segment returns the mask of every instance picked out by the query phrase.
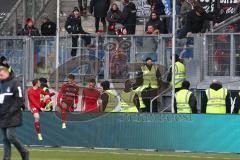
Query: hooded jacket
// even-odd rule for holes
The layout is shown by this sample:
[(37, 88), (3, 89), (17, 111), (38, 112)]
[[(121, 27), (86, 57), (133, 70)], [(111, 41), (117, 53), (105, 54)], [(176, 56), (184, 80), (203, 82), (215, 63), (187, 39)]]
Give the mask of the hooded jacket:
[[(202, 100), (201, 109), (201, 113), (206, 113), (207, 104), (208, 100), (207, 96), (205, 92), (203, 92)], [(226, 113), (231, 113), (231, 103), (230, 96), (230, 92), (228, 91), (225, 101), (226, 101)], [(220, 84), (214, 83), (213, 82), (210, 86), (210, 88), (216, 91), (220, 90), (220, 89), (224, 87)]]
[(22, 117), (21, 108), (24, 108), (24, 100), (21, 86), (20, 85), (16, 80), (12, 74), (10, 74), (10, 77), (5, 80), (1, 80), (0, 83), (0, 128), (4, 128), (15, 127), (20, 126), (22, 123)]
[(123, 21), (123, 25), (126, 27), (128, 34), (135, 34), (136, 26), (136, 21), (137, 17), (136, 12), (137, 14), (136, 5), (133, 3), (131, 2), (127, 4), (124, 8), (122, 12)]

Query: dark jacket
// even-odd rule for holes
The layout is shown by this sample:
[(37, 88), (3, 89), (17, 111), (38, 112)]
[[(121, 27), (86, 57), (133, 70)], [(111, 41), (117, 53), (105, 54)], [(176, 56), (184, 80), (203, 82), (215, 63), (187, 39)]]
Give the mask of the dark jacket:
[(107, 15), (108, 9), (109, 11), (110, 3), (111, 3), (110, 0), (91, 0), (90, 4), (90, 8), (89, 10), (91, 14), (94, 12), (94, 17), (106, 17)]
[(147, 0), (147, 2), (150, 6), (151, 4), (151, 10), (157, 12), (158, 15), (166, 15), (165, 11), (165, 7), (162, 1), (163, 0)]
[[(201, 113), (206, 113), (207, 104), (208, 100), (207, 96), (205, 92), (203, 92), (201, 104)], [(228, 91), (226, 98), (226, 113), (231, 113), (231, 105), (230, 92)], [(217, 91), (222, 88), (224, 87), (222, 85), (213, 83), (213, 84), (210, 85), (210, 88), (216, 91)]]
[[(191, 93), (190, 98), (188, 103), (192, 111), (192, 113), (197, 113), (197, 102), (196, 98), (193, 93)], [(174, 107), (175, 113), (178, 113), (177, 110), (176, 98), (173, 100), (175, 100), (174, 103)]]
[[(21, 107), (25, 106), (24, 105), (24, 101), (21, 87), (18, 83), (14, 78), (15, 77), (11, 75), (7, 80), (4, 80), (0, 81), (0, 95), (2, 96), (3, 100), (2, 104), (0, 101), (0, 128), (16, 127), (21, 125), (22, 121), (22, 118)], [(6, 95), (9, 94), (11, 95)]]
[(76, 17), (74, 15), (70, 15), (67, 19), (66, 24), (65, 22), (65, 27), (66, 31), (70, 34), (86, 34), (88, 33), (84, 31), (81, 24), (81, 18), (80, 16)]
[(155, 27), (154, 28), (159, 30), (160, 33), (164, 33), (164, 29), (163, 22), (159, 19), (154, 19), (156, 20), (150, 19), (149, 20), (146, 24), (145, 29), (146, 32), (149, 25), (150, 27), (151, 25)]
[(56, 34), (56, 24), (53, 22), (49, 21), (47, 22), (42, 24), (41, 29), (41, 34), (44, 36), (55, 36)]
[(231, 92), (231, 96), (234, 100), (235, 97), (235, 104), (233, 112), (235, 114), (239, 114), (240, 106), (240, 96), (238, 91), (236, 92)]
[(123, 20), (122, 16), (122, 12), (120, 10), (114, 11), (112, 9), (108, 12), (107, 17), (107, 21), (109, 22), (108, 33), (111, 34), (115, 34), (115, 31), (111, 29), (113, 28), (116, 29), (114, 28), (117, 23), (120, 24), (118, 23), (122, 24)]
[(186, 30), (187, 32), (198, 33), (205, 32), (204, 27), (204, 22), (210, 20), (212, 20), (213, 19), (211, 15), (209, 14), (204, 13), (202, 16), (199, 16), (197, 15), (195, 10), (190, 11), (187, 15), (186, 24)]
[(40, 36), (39, 30), (33, 26), (30, 28), (29, 28), (26, 24), (24, 28), (23, 28), (21, 33), (20, 34), (20, 35), (25, 36)]
[(126, 27), (128, 34), (135, 34), (136, 26), (136, 18), (137, 20), (136, 12), (137, 14), (136, 5), (134, 3), (130, 2), (129, 4), (125, 6), (122, 12), (123, 21), (123, 25)]

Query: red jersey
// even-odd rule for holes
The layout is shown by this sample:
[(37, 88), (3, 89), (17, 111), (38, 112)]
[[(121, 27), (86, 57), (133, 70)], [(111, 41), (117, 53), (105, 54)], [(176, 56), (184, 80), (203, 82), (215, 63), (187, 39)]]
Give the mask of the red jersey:
[(29, 105), (31, 109), (34, 108), (39, 108), (37, 109), (44, 108), (45, 106), (45, 102), (41, 100), (41, 95), (47, 95), (52, 96), (56, 93), (51, 93), (45, 92), (42, 88), (34, 89), (33, 87), (29, 88), (28, 93), (28, 95)]
[(100, 97), (100, 92), (98, 90), (94, 89), (84, 88), (83, 91), (82, 98), (82, 102), (85, 107), (85, 110), (83, 111), (88, 112), (99, 112), (99, 108), (97, 104), (97, 102)]
[(59, 106), (61, 103), (62, 102), (66, 103), (69, 106), (67, 107), (72, 107), (74, 104), (75, 101), (75, 104), (78, 104), (78, 100), (79, 96), (80, 86), (76, 85), (78, 84), (72, 83), (66, 83), (64, 84), (63, 84), (57, 98), (57, 102)]

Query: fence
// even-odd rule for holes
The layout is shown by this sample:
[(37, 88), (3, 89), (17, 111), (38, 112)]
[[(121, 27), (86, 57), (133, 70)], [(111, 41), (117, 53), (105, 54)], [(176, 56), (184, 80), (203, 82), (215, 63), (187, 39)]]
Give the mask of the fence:
[(38, 142), (33, 123), (33, 118), (31, 113), (24, 113), (23, 127), (19, 128), (16, 134), (24, 144), (28, 145), (53, 146), (85, 147), (90, 148), (112, 148), (135, 149), (149, 149), (170, 151), (201, 152), (240, 153), (239, 145), (240, 141), (239, 136), (239, 115), (202, 115), (168, 114), (127, 114), (123, 113), (101, 114), (92, 113), (82, 114), (75, 114), (72, 116), (77, 117), (74, 121), (69, 121), (65, 130), (61, 129), (61, 120), (57, 117), (55, 113), (41, 113), (41, 124), (44, 141)]
[[(86, 79), (95, 78), (98, 82), (104, 80), (110, 80), (116, 90), (123, 89), (123, 82), (127, 79), (131, 79), (134, 81), (137, 76), (141, 66), (144, 64), (147, 57), (151, 57), (155, 63), (160, 66), (162, 74), (162, 80), (166, 82), (166, 77), (168, 69), (171, 65), (170, 61), (171, 51), (171, 35), (129, 36), (113, 36), (102, 34), (94, 35), (68, 35), (60, 38), (60, 48), (58, 73), (59, 81), (56, 82), (56, 70), (55, 66), (56, 56), (55, 37), (0, 37), (1, 50), (1, 54), (5, 55), (10, 58), (10, 62), (18, 77), (22, 77), (22, 81), (25, 88), (29, 86), (29, 82), (36, 77), (45, 77), (49, 79), (51, 83), (51, 87), (66, 81), (66, 75), (72, 73), (76, 75), (77, 81), (82, 86), (86, 86)], [(239, 42), (238, 38), (239, 34), (215, 34), (193, 35), (192, 44), (187, 45), (186, 40), (177, 40), (176, 54), (183, 58), (187, 69), (187, 78), (191, 83), (191, 88), (193, 88), (200, 102), (201, 100), (201, 90), (208, 88), (213, 79), (218, 79), (230, 90), (237, 90), (240, 82), (239, 71)], [(72, 36), (80, 36), (76, 39), (78, 43), (72, 48)], [(91, 39), (91, 44), (86, 46), (86, 39)], [(71, 58), (71, 52), (76, 52), (76, 56)]]

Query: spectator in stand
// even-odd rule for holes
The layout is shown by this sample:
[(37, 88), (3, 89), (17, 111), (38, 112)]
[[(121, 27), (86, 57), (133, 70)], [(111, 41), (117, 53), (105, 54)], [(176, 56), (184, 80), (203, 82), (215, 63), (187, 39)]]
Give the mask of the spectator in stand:
[[(75, 7), (72, 13), (67, 19), (65, 26), (65, 28), (69, 34), (89, 34), (83, 30), (81, 22), (81, 18), (79, 9), (76, 7)], [(72, 57), (76, 56), (77, 52), (76, 46), (77, 47), (78, 45), (78, 40), (79, 36), (77, 35), (72, 35), (72, 47), (71, 55)], [(89, 45), (91, 42), (91, 38), (87, 36), (82, 36), (82, 38), (85, 42), (85, 46)]]
[(148, 22), (147, 21), (145, 29), (148, 33), (148, 28), (149, 26), (153, 26), (156, 31), (157, 29), (160, 33), (164, 33), (164, 30), (163, 23), (160, 19), (157, 13), (158, 12), (153, 11), (150, 16), (150, 18)]
[(39, 30), (38, 29), (34, 27), (32, 19), (28, 18), (26, 21), (26, 24), (24, 28), (23, 28), (21, 33), (20, 34), (20, 35), (27, 36), (40, 36)]
[(155, 11), (155, 13), (156, 11), (158, 15), (166, 15), (165, 11), (165, 7), (162, 1), (163, 0), (147, 0), (147, 2), (150, 6), (151, 4), (151, 12)]
[(109, 9), (110, 5), (110, 0), (91, 0), (90, 5), (90, 10), (89, 10), (91, 14), (94, 12), (95, 22), (95, 24), (96, 32), (100, 31), (99, 30), (99, 25), (100, 19), (103, 25), (103, 30), (105, 33), (107, 29), (106, 26), (106, 22), (105, 18), (107, 17), (107, 13)]
[(43, 36), (55, 36), (56, 34), (56, 24), (49, 19), (48, 16), (43, 16), (42, 18), (41, 33)]
[(122, 13), (119, 9), (118, 5), (115, 3), (113, 3), (110, 10), (109, 11), (107, 15), (107, 21), (109, 22), (108, 31), (109, 34), (114, 35), (115, 33), (116, 26), (117, 24), (121, 24), (123, 20), (122, 17)]
[(186, 24), (186, 19), (188, 12), (189, 12), (193, 9), (193, 5), (191, 4), (189, 0), (180, 0), (181, 3), (180, 14), (181, 15), (183, 19), (182, 18), (183, 25)]
[[(162, 1), (163, 0), (147, 0), (147, 2), (150, 6), (151, 4), (151, 12), (156, 12), (158, 16), (166, 15), (165, 11), (165, 7)], [(166, 18), (163, 18), (162, 23), (163, 21), (163, 33), (166, 33), (164, 34), (168, 33), (167, 20)]]
[(81, 12), (81, 15), (86, 15), (87, 9), (87, 0), (78, 0), (79, 7)]
[(126, 28), (128, 34), (135, 34), (136, 28), (136, 22), (137, 18), (136, 14), (137, 10), (136, 11), (136, 6), (133, 2), (129, 2), (129, 0), (124, 0), (123, 4), (124, 6), (123, 13), (122, 11), (123, 20), (123, 24)]
[(181, 39), (181, 38), (190, 37), (191, 37), (193, 33), (201, 33), (205, 32), (204, 27), (204, 22), (207, 20), (211, 20), (213, 19), (211, 15), (206, 13), (204, 9), (201, 6), (197, 5), (193, 8), (195, 9), (191, 11), (187, 14), (186, 25), (176, 34), (178, 34), (177, 37)]

